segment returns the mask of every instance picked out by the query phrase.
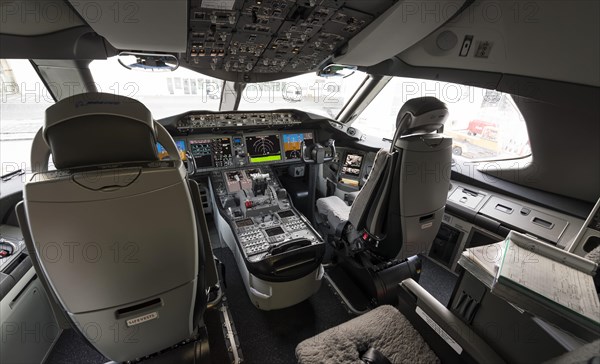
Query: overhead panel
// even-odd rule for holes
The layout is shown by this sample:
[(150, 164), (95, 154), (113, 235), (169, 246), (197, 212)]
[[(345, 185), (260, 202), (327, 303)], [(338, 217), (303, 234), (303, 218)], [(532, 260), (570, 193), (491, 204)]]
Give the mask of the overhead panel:
[(396, 2), (391, 0), (362, 1), (310, 0), (306, 1), (286, 0), (215, 1), (199, 0), (192, 0), (189, 16), (190, 30), (184, 61), (195, 69), (208, 73), (212, 71), (249, 74), (286, 73), (303, 73), (315, 70), (335, 53), (339, 53), (347, 42)]
[(0, 0), (1, 20), (0, 33), (4, 34), (24, 36), (34, 36), (52, 33), (84, 25), (81, 20), (64, 1), (60, 0), (30, 1), (18, 1)]

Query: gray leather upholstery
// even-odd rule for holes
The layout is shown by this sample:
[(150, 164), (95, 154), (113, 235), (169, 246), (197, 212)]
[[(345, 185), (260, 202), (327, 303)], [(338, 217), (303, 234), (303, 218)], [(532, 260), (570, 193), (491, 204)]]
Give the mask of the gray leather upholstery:
[[(146, 108), (137, 101), (125, 97), (103, 94), (85, 94), (78, 101), (77, 96), (58, 102), (46, 116), (59, 115), (62, 122), (47, 118), (44, 133), (59, 170), (37, 173), (24, 187), (25, 218), (19, 223), (30, 232), (34, 252), (30, 252), (39, 262), (39, 275), (45, 279), (63, 310), (75, 325), (104, 356), (115, 361), (132, 360), (167, 348), (190, 338), (196, 332), (206, 303), (203, 242), (183, 162), (176, 156), (170, 161), (158, 161), (155, 150), (157, 141), (170, 150), (177, 150), (174, 141), (165, 133), (157, 133), (157, 126)], [(94, 100), (87, 112), (79, 102)], [(80, 150), (83, 146), (78, 139), (87, 140), (87, 148)], [(83, 129), (91, 133), (78, 134)], [(108, 98), (115, 102), (104, 102)]]
[(398, 114), (396, 122), (396, 127), (402, 136), (419, 130), (427, 132), (433, 132), (438, 130), (442, 127), (446, 120), (448, 111), (446, 105), (440, 100), (434, 97), (422, 97), (409, 100), (403, 105)]
[(158, 160), (154, 122), (148, 109), (140, 103), (131, 99), (103, 93), (91, 93), (72, 96), (46, 109), (46, 120), (43, 130), (43, 136), (52, 153), (52, 158), (57, 169), (63, 169), (93, 165), (128, 162), (151, 161)]
[(370, 174), (367, 182), (353, 202), (348, 221), (356, 228), (361, 228), (366, 225), (367, 230), (374, 234), (381, 230), (382, 221), (371, 218), (376, 214), (379, 216), (388, 203), (389, 194), (391, 187), (391, 178), (389, 178), (392, 167), (392, 155), (388, 151), (380, 150), (377, 154)]
[[(345, 231), (345, 240), (351, 243), (354, 238), (366, 232), (370, 238), (379, 242), (369, 249), (386, 259), (403, 258), (428, 250), (440, 226), (447, 195), (450, 173), (452, 139), (440, 134), (449, 113), (444, 103), (433, 97), (422, 97), (407, 101), (401, 109), (397, 119), (397, 128), (390, 150), (381, 150), (377, 154), (371, 174), (349, 210), (342, 209), (335, 196), (317, 200), (317, 207), (320, 214), (328, 217), (329, 231)], [(343, 228), (348, 222), (350, 228)], [(333, 214), (338, 219), (330, 219)]]

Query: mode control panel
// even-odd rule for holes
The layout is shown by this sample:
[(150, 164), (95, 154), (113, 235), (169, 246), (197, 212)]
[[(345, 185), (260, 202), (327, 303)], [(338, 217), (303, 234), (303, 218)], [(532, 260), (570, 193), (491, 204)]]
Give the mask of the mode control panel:
[(181, 118), (176, 125), (179, 130), (200, 129), (205, 128), (212, 129), (248, 127), (261, 127), (282, 126), (297, 125), (302, 123), (300, 117), (291, 111), (286, 112), (257, 112), (249, 113), (245, 112), (229, 113), (191, 113)]

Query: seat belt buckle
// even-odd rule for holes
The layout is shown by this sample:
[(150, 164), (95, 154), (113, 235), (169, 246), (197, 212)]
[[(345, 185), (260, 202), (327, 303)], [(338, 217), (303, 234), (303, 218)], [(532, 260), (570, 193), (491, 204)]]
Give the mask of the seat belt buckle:
[(370, 235), (365, 229), (361, 235), (361, 239), (366, 245), (370, 245), (375, 247), (376, 248), (377, 248), (379, 244), (379, 240)]
[(365, 246), (369, 246), (377, 248), (379, 248), (379, 242), (382, 241), (378, 239), (372, 235), (366, 230), (363, 230), (362, 234), (360, 235), (360, 239), (363, 243)]

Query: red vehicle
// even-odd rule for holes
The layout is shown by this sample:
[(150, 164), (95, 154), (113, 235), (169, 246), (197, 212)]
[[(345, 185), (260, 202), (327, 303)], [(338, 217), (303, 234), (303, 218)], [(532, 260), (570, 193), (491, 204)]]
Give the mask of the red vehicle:
[(477, 120), (471, 120), (468, 125), (467, 131), (469, 135), (477, 135), (482, 134), (484, 128), (489, 127), (496, 127), (496, 123), (487, 121), (479, 120), (475, 119)]

